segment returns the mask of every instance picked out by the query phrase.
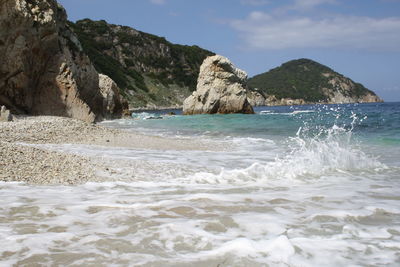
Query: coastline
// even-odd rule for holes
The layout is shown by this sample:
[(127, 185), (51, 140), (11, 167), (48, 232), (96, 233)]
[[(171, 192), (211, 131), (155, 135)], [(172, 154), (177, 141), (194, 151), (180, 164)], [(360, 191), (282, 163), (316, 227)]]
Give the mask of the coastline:
[(48, 116), (22, 117), (16, 116), (12, 122), (0, 122), (0, 181), (11, 182), (25, 182), (31, 184), (80, 184), (88, 182), (99, 182), (108, 181), (107, 173), (115, 166), (116, 161), (72, 154), (44, 148), (46, 144), (58, 145), (67, 144), (96, 146), (118, 148), (157, 150), (164, 151), (168, 150), (181, 151), (193, 150), (202, 151), (212, 151), (224, 149), (213, 144), (211, 145), (204, 141), (198, 140), (150, 136), (124, 130), (108, 128), (97, 124), (93, 124), (69, 118)]
[[(351, 104), (364, 104), (383, 103), (387, 102), (383, 100), (381, 101), (366, 101), (338, 102), (329, 101), (323, 102), (307, 102), (302, 99), (293, 99), (287, 98), (282, 100), (278, 102), (272, 102), (265, 104), (260, 104), (254, 103), (253, 107), (269, 107), (292, 106), (301, 106), (324, 105), (330, 105)], [(146, 107), (130, 108), (128, 112), (133, 113), (148, 112), (155, 111), (159, 112), (163, 111), (167, 112), (171, 110), (182, 110), (184, 106), (153, 106), (151, 107)]]

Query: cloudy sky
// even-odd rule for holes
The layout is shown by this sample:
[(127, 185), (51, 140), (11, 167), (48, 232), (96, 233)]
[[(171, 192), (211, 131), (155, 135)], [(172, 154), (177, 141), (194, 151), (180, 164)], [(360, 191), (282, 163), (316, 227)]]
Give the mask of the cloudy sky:
[(111, 23), (130, 26), (139, 30), (166, 37), (171, 42), (190, 45), (194, 44), (230, 58), (238, 67), (243, 69), (251, 76), (264, 72), (292, 59), (309, 58), (326, 65), (373, 90), (387, 101), (400, 101), (400, 0), (189, 0), (58, 0), (67, 10), (69, 19), (73, 21), (84, 18), (103, 19)]

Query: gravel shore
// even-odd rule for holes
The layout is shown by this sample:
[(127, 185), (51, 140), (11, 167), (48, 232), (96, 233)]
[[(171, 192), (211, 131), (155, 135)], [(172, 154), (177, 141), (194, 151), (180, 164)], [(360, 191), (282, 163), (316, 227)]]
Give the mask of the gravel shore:
[(15, 181), (36, 184), (78, 184), (90, 181), (105, 181), (105, 177), (99, 177), (96, 173), (107, 172), (110, 166), (96, 159), (55, 151), (46, 150), (36, 146), (30, 146), (30, 144), (82, 144), (119, 147), (127, 147), (136, 149), (177, 150), (221, 150), (222, 148), (208, 145), (210, 144), (184, 139), (171, 139), (144, 135), (122, 130), (103, 127), (99, 125), (86, 123), (78, 120), (68, 118), (44, 116), (36, 117), (16, 117), (13, 122), (0, 122), (0, 181)]

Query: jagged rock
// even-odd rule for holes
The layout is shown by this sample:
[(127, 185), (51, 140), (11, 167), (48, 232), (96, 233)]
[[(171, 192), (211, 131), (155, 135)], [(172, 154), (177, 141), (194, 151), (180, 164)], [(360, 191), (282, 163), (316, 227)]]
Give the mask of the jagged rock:
[(6, 122), (11, 121), (13, 120), (12, 116), (10, 112), (5, 106), (1, 106), (0, 113), (0, 122)]
[(266, 95), (262, 92), (255, 90), (249, 90), (248, 95), (248, 99), (251, 105), (254, 106), (286, 106), (297, 105), (301, 105), (310, 104), (304, 100), (300, 98), (298, 99), (285, 98), (277, 99), (275, 95)]
[(98, 74), (87, 56), (83, 53), (81, 45), (75, 35), (66, 23), (67, 17), (65, 9), (54, 0), (0, 0), (0, 57), (2, 61), (0, 65), (0, 103), (8, 106), (14, 114), (53, 115), (71, 117), (87, 121), (101, 120), (105, 114), (103, 107), (103, 98), (99, 89)]
[(106, 75), (102, 74), (99, 74), (99, 85), (100, 91), (103, 97), (103, 104), (106, 114), (105, 114), (107, 118), (114, 118), (113, 114), (122, 114), (123, 108), (121, 97), (119, 93), (120, 90), (117, 85), (111, 78)]
[(265, 106), (266, 104), (266, 97), (263, 93), (256, 90), (248, 90), (247, 93), (247, 97), (249, 102), (253, 107), (256, 106)]
[(247, 74), (243, 71), (237, 68), (226, 58), (219, 55), (206, 58), (200, 68), (200, 72), (197, 85), (197, 90), (184, 101), (183, 110), (183, 114), (188, 115), (192, 114), (235, 113), (246, 113), (250, 114), (254, 113), (253, 109), (247, 99), (247, 87), (246, 83), (247, 79)]

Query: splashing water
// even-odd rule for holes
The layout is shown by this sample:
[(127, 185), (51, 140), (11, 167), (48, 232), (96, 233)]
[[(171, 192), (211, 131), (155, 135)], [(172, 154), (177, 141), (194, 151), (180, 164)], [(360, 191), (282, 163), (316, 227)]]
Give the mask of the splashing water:
[[(286, 142), (290, 150), (282, 158), (276, 158), (270, 162), (262, 163), (258, 162), (245, 169), (223, 171), (217, 175), (206, 173), (195, 174), (190, 180), (195, 182), (239, 184), (240, 183), (252, 183), (256, 182), (259, 184), (267, 183), (272, 180), (283, 179), (287, 181), (295, 179), (306, 180), (311, 178), (315, 179), (327, 174), (349, 172), (365, 171), (376, 172), (388, 167), (381, 163), (377, 159), (367, 155), (354, 144), (352, 144), (352, 134), (353, 126), (348, 130), (334, 124), (330, 129), (320, 128), (310, 138), (310, 134), (316, 130), (305, 127), (300, 127), (297, 132), (295, 137), (289, 137)], [(357, 119), (354, 114), (352, 124), (356, 123)]]

